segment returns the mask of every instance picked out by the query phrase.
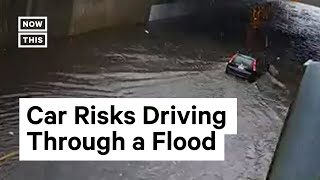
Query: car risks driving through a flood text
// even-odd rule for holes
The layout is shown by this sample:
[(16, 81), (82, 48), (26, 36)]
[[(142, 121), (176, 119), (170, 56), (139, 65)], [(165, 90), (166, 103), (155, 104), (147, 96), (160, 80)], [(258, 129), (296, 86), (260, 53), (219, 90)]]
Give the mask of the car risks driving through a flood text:
[[(191, 136), (187, 137), (183, 137), (171, 130), (163, 131), (156, 130), (149, 136), (152, 136), (152, 145), (145, 145), (144, 138), (140, 136), (133, 136), (132, 148), (135, 150), (144, 150), (146, 146), (150, 146), (154, 151), (160, 148), (164, 148), (168, 150), (185, 150), (183, 149), (197, 150), (201, 148), (205, 150), (215, 150), (215, 130), (222, 130), (226, 125), (226, 111), (204, 111), (198, 110), (196, 106), (192, 105), (189, 110), (177, 110), (180, 109), (173, 104), (168, 111), (160, 110), (153, 106), (143, 106), (143, 125), (148, 125), (146, 128), (151, 125), (173, 125), (177, 124), (182, 125), (210, 125), (212, 129), (205, 137), (192, 136), (192, 132), (190, 132)], [(67, 110), (56, 111), (44, 109), (39, 106), (33, 106), (29, 108), (26, 115), (29, 122), (35, 126), (42, 125), (57, 126), (72, 121), (75, 127), (88, 125), (88, 131), (92, 131), (89, 125), (112, 125), (131, 126), (141, 119), (136, 120), (134, 111), (121, 111), (113, 105), (110, 106), (108, 111), (104, 110), (97, 110), (96, 105), (88, 106), (74, 106), (74, 114), (69, 117)], [(63, 150), (67, 149), (75, 151), (81, 149), (92, 151), (96, 151), (101, 155), (106, 155), (112, 150), (125, 150), (126, 139), (118, 132), (110, 127), (105, 129), (109, 136), (89, 136), (85, 130), (80, 138), (79, 136), (56, 136), (47, 130), (39, 131), (28, 131), (27, 136), (32, 139), (32, 149), (38, 151), (40, 147), (43, 150)], [(74, 130), (70, 129), (71, 133)], [(73, 121), (70, 117), (74, 118)]]

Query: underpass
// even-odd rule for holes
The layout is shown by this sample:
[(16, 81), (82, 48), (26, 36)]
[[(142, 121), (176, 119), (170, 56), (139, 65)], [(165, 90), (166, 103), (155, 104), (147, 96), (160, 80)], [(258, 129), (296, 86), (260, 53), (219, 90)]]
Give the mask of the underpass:
[[(0, 126), (1, 130), (0, 153), (8, 153), (18, 148), (18, 97), (237, 97), (239, 102), (238, 135), (226, 138), (226, 162), (220, 162), (43, 162), (39, 163), (10, 161), (10, 166), (1, 167), (2, 175), (8, 173), (8, 179), (112, 179), (231, 179), (263, 179), (266, 175), (288, 106), (291, 102), (290, 95), (298, 85), (299, 61), (303, 61), (308, 57), (318, 58), (318, 54), (310, 54), (308, 49), (317, 47), (317, 41), (310, 41), (317, 36), (317, 18), (311, 19), (312, 23), (307, 29), (310, 34), (301, 40), (297, 29), (304, 27), (306, 21), (292, 21), (303, 17), (290, 14), (288, 19), (286, 9), (280, 6), (271, 24), (275, 31), (267, 30), (271, 42), (268, 54), (279, 71), (279, 77), (286, 87), (278, 86), (274, 78), (269, 75), (264, 76), (256, 83), (252, 84), (224, 74), (225, 63), (234, 52), (243, 47), (258, 47), (259, 51), (265, 49), (265, 30), (257, 34), (248, 27), (248, 8), (242, 4), (240, 9), (233, 5), (234, 8), (221, 6), (214, 11), (198, 11), (190, 16), (153, 22), (149, 27), (150, 34), (146, 34), (143, 26), (109, 29), (89, 33), (67, 39), (51, 42), (51, 47), (45, 51), (16, 51), (1, 59), (0, 78), (2, 83), (0, 88), (1, 116)], [(298, 9), (302, 6), (288, 3), (292, 10)], [(309, 14), (316, 14), (317, 9), (309, 10)], [(206, 5), (207, 10), (211, 7)]]
[[(17, 16), (47, 16), (50, 20), (49, 24), (50, 28), (49, 35), (52, 37), (61, 37), (71, 35), (75, 35), (103, 28), (114, 27), (126, 25), (143, 24), (150, 21), (189, 15), (195, 12), (204, 10), (208, 12), (213, 10), (217, 7), (221, 7), (237, 8), (245, 6), (253, 6), (256, 4), (262, 4), (270, 2), (281, 2), (283, 1), (265, 0), (260, 1), (252, 0), (231, 1), (213, 0), (203, 0), (199, 1), (191, 0), (142, 0), (138, 2), (128, 1), (104, 0), (75, 0), (66, 2), (62, 0), (22, 0), (20, 1), (0, 0), (1, 9), (0, 30), (0, 44), (2, 47), (10, 45), (14, 48), (17, 29)], [(299, 2), (318, 6), (318, 0), (304, 0)]]
[[(281, 118), (286, 112), (286, 106), (272, 101), (286, 101), (279, 89), (269, 90), (270, 95), (265, 95), (256, 87), (265, 88), (273, 84), (267, 79), (262, 79), (255, 85), (224, 74), (225, 63), (230, 53), (242, 46), (230, 41), (229, 45), (235, 46), (222, 45), (219, 41), (208, 40), (207, 36), (192, 31), (181, 33), (184, 28), (173, 31), (169, 24), (163, 24), (162, 28), (169, 25), (171, 29), (151, 38), (146, 37), (143, 29), (132, 29), (128, 32), (110, 31), (85, 35), (72, 40), (73, 44), (66, 47), (57, 47), (46, 54), (34, 56), (31, 52), (9, 57), (21, 62), (22, 56), (25, 62), (15, 67), (10, 63), (1, 72), (2, 77), (7, 77), (12, 72), (20, 72), (23, 76), (16, 76), (4, 81), (0, 97), (2, 108), (4, 133), (14, 132), (14, 136), (9, 136), (0, 147), (7, 152), (14, 150), (18, 143), (17, 134), (17, 101), (18, 97), (127, 97), (190, 97), (203, 97), (237, 97), (239, 106), (238, 123), (238, 135), (226, 137), (226, 161), (222, 162), (17, 162), (13, 163), (8, 179), (62, 179), (132, 179), (227, 179), (245, 179), (249, 177), (256, 178), (264, 177), (268, 169), (268, 163), (271, 159), (273, 150), (282, 124)], [(49, 60), (44, 63), (43, 59)]]

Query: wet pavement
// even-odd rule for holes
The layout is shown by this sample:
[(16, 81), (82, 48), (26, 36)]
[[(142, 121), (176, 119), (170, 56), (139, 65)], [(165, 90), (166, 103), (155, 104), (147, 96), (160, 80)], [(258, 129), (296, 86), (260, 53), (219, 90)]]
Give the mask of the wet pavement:
[[(264, 179), (277, 141), (292, 93), (298, 87), (301, 70), (300, 63), (306, 59), (319, 57), (319, 52), (315, 52), (319, 45), (320, 31), (317, 30), (320, 19), (317, 8), (309, 8), (302, 12), (313, 14), (305, 20), (294, 15), (287, 18), (283, 3), (277, 10), (268, 31), (268, 37), (272, 42), (267, 55), (279, 71), (279, 79), (288, 87), (284, 89), (275, 85), (270, 75), (266, 75), (252, 84), (225, 74), (224, 70), (226, 62), (232, 53), (244, 47), (253, 47), (259, 50), (264, 49), (265, 34), (253, 33), (245, 22), (237, 23), (236, 15), (229, 19), (209, 18), (191, 22), (187, 19), (156, 23), (149, 27), (151, 34), (145, 34), (143, 27), (135, 27), (94, 32), (69, 39), (62, 39), (50, 43), (50, 48), (46, 50), (31, 50), (11, 52), (0, 61), (0, 155), (13, 151), (18, 149), (18, 98), (23, 97), (175, 97), (217, 97), (238, 98), (238, 135), (226, 137), (226, 160), (222, 162), (40, 162), (17, 162), (13, 160), (0, 166), (0, 178), (19, 180), (88, 179), (94, 180), (103, 179), (161, 180), (166, 179), (184, 180), (191, 179), (218, 179)], [(306, 7), (298, 5), (290, 8), (293, 10)], [(302, 36), (298, 33), (300, 28), (307, 32)], [(227, 17), (228, 13), (222, 10), (221, 17)], [(308, 20), (309, 26), (304, 25)], [(10, 179), (6, 174), (11, 173)], [(275, 59), (279, 56), (280, 60)]]

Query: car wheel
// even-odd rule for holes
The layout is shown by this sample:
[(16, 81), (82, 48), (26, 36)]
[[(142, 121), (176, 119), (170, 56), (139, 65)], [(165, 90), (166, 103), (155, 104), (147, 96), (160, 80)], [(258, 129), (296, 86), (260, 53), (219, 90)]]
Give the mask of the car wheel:
[(229, 74), (229, 68), (226, 68), (225, 71), (226, 74)]
[(256, 81), (256, 77), (255, 76), (251, 76), (250, 78), (249, 76), (248, 82), (251, 83), (255, 82)]

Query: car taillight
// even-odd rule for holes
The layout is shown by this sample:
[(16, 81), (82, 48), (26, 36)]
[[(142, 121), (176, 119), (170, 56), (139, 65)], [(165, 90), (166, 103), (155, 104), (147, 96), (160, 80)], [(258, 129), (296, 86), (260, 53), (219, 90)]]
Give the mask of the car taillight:
[(256, 68), (257, 64), (257, 61), (255, 60), (253, 60), (253, 71), (256, 71), (257, 66)]
[(234, 54), (229, 60), (229, 63), (231, 63), (237, 55), (238, 54)]

